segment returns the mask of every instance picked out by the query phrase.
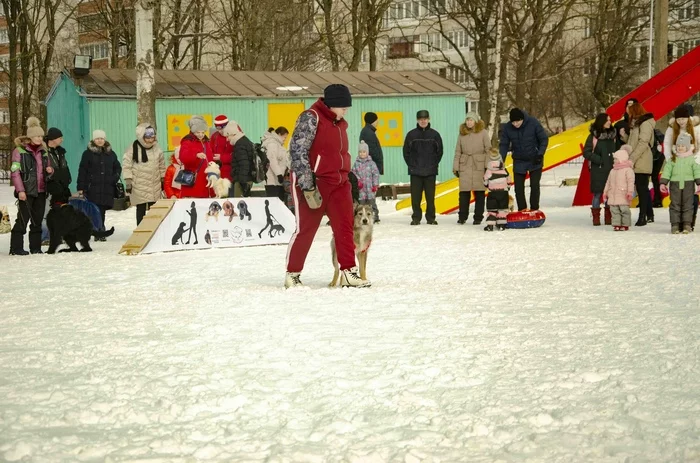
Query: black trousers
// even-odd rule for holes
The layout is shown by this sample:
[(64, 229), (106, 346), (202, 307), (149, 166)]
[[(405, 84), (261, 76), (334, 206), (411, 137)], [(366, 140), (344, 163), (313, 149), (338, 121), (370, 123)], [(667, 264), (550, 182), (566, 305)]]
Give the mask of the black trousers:
[[(530, 171), (530, 210), (539, 210), (540, 206), (540, 184), (542, 173), (542, 169), (534, 171)], [(518, 210), (523, 210), (528, 208), (527, 202), (525, 196), (525, 186), (526, 174), (514, 173), (514, 179), (516, 199)]]
[(283, 186), (271, 185), (265, 185), (266, 197), (278, 197), (284, 204), (285, 200), (285, 191)]
[(662, 202), (662, 195), (660, 189), (660, 185), (659, 176), (661, 172), (662, 168), (664, 164), (665, 159), (663, 156), (659, 159), (653, 161), (653, 168), (651, 176), (652, 176), (651, 180), (653, 185), (654, 195), (654, 203), (660, 205)]
[[(136, 207), (136, 214), (137, 226), (139, 225), (146, 214), (146, 213), (155, 202), (148, 202), (146, 203), (138, 204)], [(104, 223), (104, 218), (103, 221)]]
[[(459, 191), (459, 220), (467, 221), (470, 210), (471, 191)], [(485, 191), (474, 191), (475, 201), (474, 221), (482, 221), (484, 216), (485, 200)]]
[(424, 176), (410, 175), (412, 208), (413, 211), (412, 220), (420, 222), (423, 214), (421, 209), (422, 195), (425, 194), (426, 202), (426, 211), (425, 215), (427, 222), (431, 222), (435, 221), (435, 198), (436, 176)]
[(653, 210), (650, 205), (651, 200), (649, 188), (649, 174), (635, 174), (635, 188), (637, 193), (639, 204), (639, 221), (643, 218), (645, 223), (650, 210), (653, 217)]
[(34, 252), (41, 251), (42, 226), (46, 205), (46, 193), (41, 192), (36, 197), (28, 195), (25, 201), (18, 201), (18, 215), (15, 223), (11, 231), (10, 251), (18, 251), (24, 249), (24, 236), (29, 224), (29, 251)]

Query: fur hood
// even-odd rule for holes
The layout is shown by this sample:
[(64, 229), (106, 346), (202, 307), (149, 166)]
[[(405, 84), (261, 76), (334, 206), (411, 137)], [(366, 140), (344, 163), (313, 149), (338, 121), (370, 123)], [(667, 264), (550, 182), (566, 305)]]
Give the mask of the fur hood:
[(592, 136), (600, 140), (603, 139), (615, 139), (617, 133), (614, 127), (608, 129), (604, 129), (602, 133), (598, 133), (592, 123), (589, 129)]
[(469, 129), (466, 124), (466, 123), (461, 124), (460, 127), (460, 135), (465, 136), (463, 135), (467, 135), (470, 133), (478, 133), (485, 129), (485, 124), (483, 120), (479, 120), (475, 125), (473, 129)]
[(110, 143), (106, 140), (105, 143), (102, 147), (99, 147), (91, 140), (88, 145), (88, 150), (89, 150), (96, 153), (106, 153), (113, 150), (112, 149)]
[(155, 142), (149, 147), (146, 146), (144, 139), (145, 132), (148, 127), (152, 127), (151, 123), (142, 123), (137, 126), (135, 131), (137, 140), (141, 146), (148, 150), (152, 149), (153, 147), (157, 145), (157, 137)]
[[(15, 146), (19, 148), (25, 148), (29, 145), (31, 145), (31, 138), (25, 135), (21, 135), (21, 136), (15, 138), (14, 141)], [(41, 148), (45, 151), (48, 149), (45, 143), (43, 141), (41, 145)]]
[[(696, 116), (694, 116), (689, 119), (692, 121), (693, 126), (697, 126), (700, 125), (700, 117)], [(675, 118), (673, 117), (672, 116), (669, 120), (669, 127), (673, 127), (673, 125), (675, 122)]]

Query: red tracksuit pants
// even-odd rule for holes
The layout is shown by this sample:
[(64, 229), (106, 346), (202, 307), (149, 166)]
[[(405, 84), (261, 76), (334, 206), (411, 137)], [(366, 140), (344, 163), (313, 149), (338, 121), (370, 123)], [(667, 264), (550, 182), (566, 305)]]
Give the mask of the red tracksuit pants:
[(316, 185), (322, 198), (322, 206), (317, 209), (310, 209), (300, 188), (296, 183), (296, 176), (292, 173), (292, 194), (295, 206), (296, 224), (296, 230), (290, 241), (287, 254), (287, 272), (302, 272), (305, 261), (324, 214), (330, 219), (332, 231), (335, 238), (335, 244), (340, 269), (345, 270), (356, 266), (354, 247), (353, 225), (354, 219), (354, 211), (351, 192), (351, 185), (347, 180), (341, 185), (328, 184), (321, 179), (316, 179)]

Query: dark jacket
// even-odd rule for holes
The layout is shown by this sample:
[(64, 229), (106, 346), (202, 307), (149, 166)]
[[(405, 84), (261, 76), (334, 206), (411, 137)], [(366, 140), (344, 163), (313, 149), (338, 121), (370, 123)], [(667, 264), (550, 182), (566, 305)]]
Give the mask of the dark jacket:
[[(617, 149), (616, 129), (612, 128), (605, 131), (601, 134), (595, 133), (592, 126), (591, 131), (584, 145), (583, 155), (589, 162), (591, 176), (590, 181), (591, 194), (603, 194), (608, 176), (613, 167), (614, 161), (613, 154)], [(594, 149), (594, 139), (597, 139)]]
[(25, 136), (15, 138), (15, 143), (16, 147), (11, 156), (11, 179), (15, 189), (15, 198), (21, 192), (25, 192), (27, 196), (37, 197), (39, 193), (46, 192), (46, 167), (48, 167), (48, 159), (46, 153), (46, 148), (43, 144), (40, 146), (35, 146), (31, 144), (31, 139)]
[(380, 175), (384, 175), (383, 160), (383, 153), (381, 145), (376, 133), (376, 128), (370, 124), (367, 124), (361, 131), (359, 139), (360, 142), (364, 141), (369, 146), (369, 155), (378, 167)]
[(77, 183), (77, 189), (84, 192), (86, 198), (97, 205), (107, 208), (113, 207), (116, 193), (116, 185), (120, 178), (121, 172), (121, 166), (116, 155), (112, 150), (111, 146), (107, 141), (103, 147), (96, 146), (93, 141), (89, 142), (88, 149), (84, 151), (79, 167), (79, 171)]
[(49, 165), (55, 170), (52, 174), (48, 176), (47, 185), (47, 191), (53, 196), (62, 198), (71, 196), (70, 185), (72, 181), (72, 177), (70, 171), (66, 158), (66, 152), (63, 147), (59, 146), (54, 148), (48, 147), (48, 155)]
[(524, 174), (530, 171), (536, 171), (543, 168), (543, 159), (548, 143), (548, 136), (539, 121), (526, 113), (522, 125), (518, 128), (514, 127), (512, 123), (508, 122), (502, 125), (500, 138), (499, 151), (504, 161), (509, 151), (511, 152), (514, 164), (513, 171), (519, 174)]
[(404, 159), (408, 167), (408, 171), (409, 175), (424, 176), (433, 176), (438, 174), (438, 167), (443, 155), (443, 143), (440, 134), (429, 125), (424, 129), (418, 125), (406, 135), (403, 148)]
[(621, 129), (625, 129), (626, 136), (629, 136), (630, 131), (629, 118), (629, 113), (625, 112), (622, 120), (616, 122), (613, 126), (615, 130), (617, 143), (616, 148), (619, 150), (624, 143), (621, 136)]
[(244, 135), (234, 144), (233, 149), (234, 154), (232, 161), (232, 177), (233, 181), (242, 183), (253, 182), (255, 178), (254, 174), (255, 168), (254, 160), (256, 155), (254, 144)]

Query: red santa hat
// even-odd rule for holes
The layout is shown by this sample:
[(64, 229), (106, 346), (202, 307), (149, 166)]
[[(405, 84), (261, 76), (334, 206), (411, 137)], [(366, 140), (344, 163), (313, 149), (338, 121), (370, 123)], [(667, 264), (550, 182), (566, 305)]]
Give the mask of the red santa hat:
[(224, 127), (227, 125), (229, 121), (226, 115), (218, 115), (214, 120), (214, 125), (218, 128)]

